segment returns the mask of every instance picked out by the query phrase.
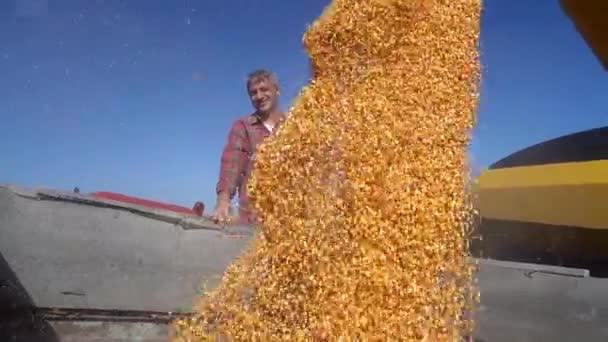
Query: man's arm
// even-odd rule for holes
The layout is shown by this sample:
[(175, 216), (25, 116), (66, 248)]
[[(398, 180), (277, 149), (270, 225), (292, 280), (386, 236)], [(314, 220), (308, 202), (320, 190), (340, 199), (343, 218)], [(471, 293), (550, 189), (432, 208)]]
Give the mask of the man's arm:
[(228, 203), (235, 193), (237, 189), (243, 173), (246, 162), (249, 157), (248, 153), (247, 134), (244, 124), (240, 121), (236, 121), (231, 127), (221, 156), (219, 180), (216, 187), (217, 199), (218, 203)]

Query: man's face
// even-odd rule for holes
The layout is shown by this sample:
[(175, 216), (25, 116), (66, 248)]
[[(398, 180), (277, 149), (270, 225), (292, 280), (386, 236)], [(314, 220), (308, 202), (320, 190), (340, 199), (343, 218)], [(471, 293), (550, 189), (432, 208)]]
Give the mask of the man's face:
[(248, 89), (249, 96), (252, 104), (255, 109), (259, 112), (263, 113), (267, 113), (273, 110), (277, 107), (278, 87), (271, 81), (267, 79), (260, 79), (258, 80), (254, 80), (249, 84)]

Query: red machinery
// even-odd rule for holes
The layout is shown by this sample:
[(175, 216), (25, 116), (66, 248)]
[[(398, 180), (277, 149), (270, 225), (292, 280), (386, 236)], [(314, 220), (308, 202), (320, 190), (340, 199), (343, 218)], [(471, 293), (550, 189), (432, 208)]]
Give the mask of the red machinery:
[(196, 202), (192, 209), (185, 207), (166, 203), (139, 198), (111, 192), (95, 192), (88, 195), (94, 198), (111, 200), (126, 203), (137, 205), (149, 208), (160, 209), (195, 216), (202, 216), (204, 211), (204, 204), (201, 202)]

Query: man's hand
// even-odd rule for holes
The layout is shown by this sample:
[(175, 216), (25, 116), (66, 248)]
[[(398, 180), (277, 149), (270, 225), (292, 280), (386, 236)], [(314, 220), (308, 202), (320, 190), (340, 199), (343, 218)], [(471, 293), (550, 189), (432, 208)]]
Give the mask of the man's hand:
[(214, 208), (211, 216), (213, 221), (217, 224), (227, 223), (229, 221), (230, 217), (229, 213), (230, 209), (230, 201), (226, 198), (222, 196), (219, 196), (216, 204)]

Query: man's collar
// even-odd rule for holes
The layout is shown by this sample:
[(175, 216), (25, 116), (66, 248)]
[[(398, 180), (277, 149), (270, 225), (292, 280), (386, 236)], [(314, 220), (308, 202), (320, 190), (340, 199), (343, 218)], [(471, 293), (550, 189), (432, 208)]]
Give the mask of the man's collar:
[[(248, 118), (248, 122), (251, 124), (262, 123), (262, 121), (260, 117), (257, 113), (252, 113)], [(284, 113), (282, 113), (277, 123), (278, 124), (285, 122), (286, 116)]]
[(250, 124), (254, 124), (260, 122), (261, 122), (261, 120), (257, 113), (252, 113), (254, 114), (249, 115), (248, 119), (248, 123)]

